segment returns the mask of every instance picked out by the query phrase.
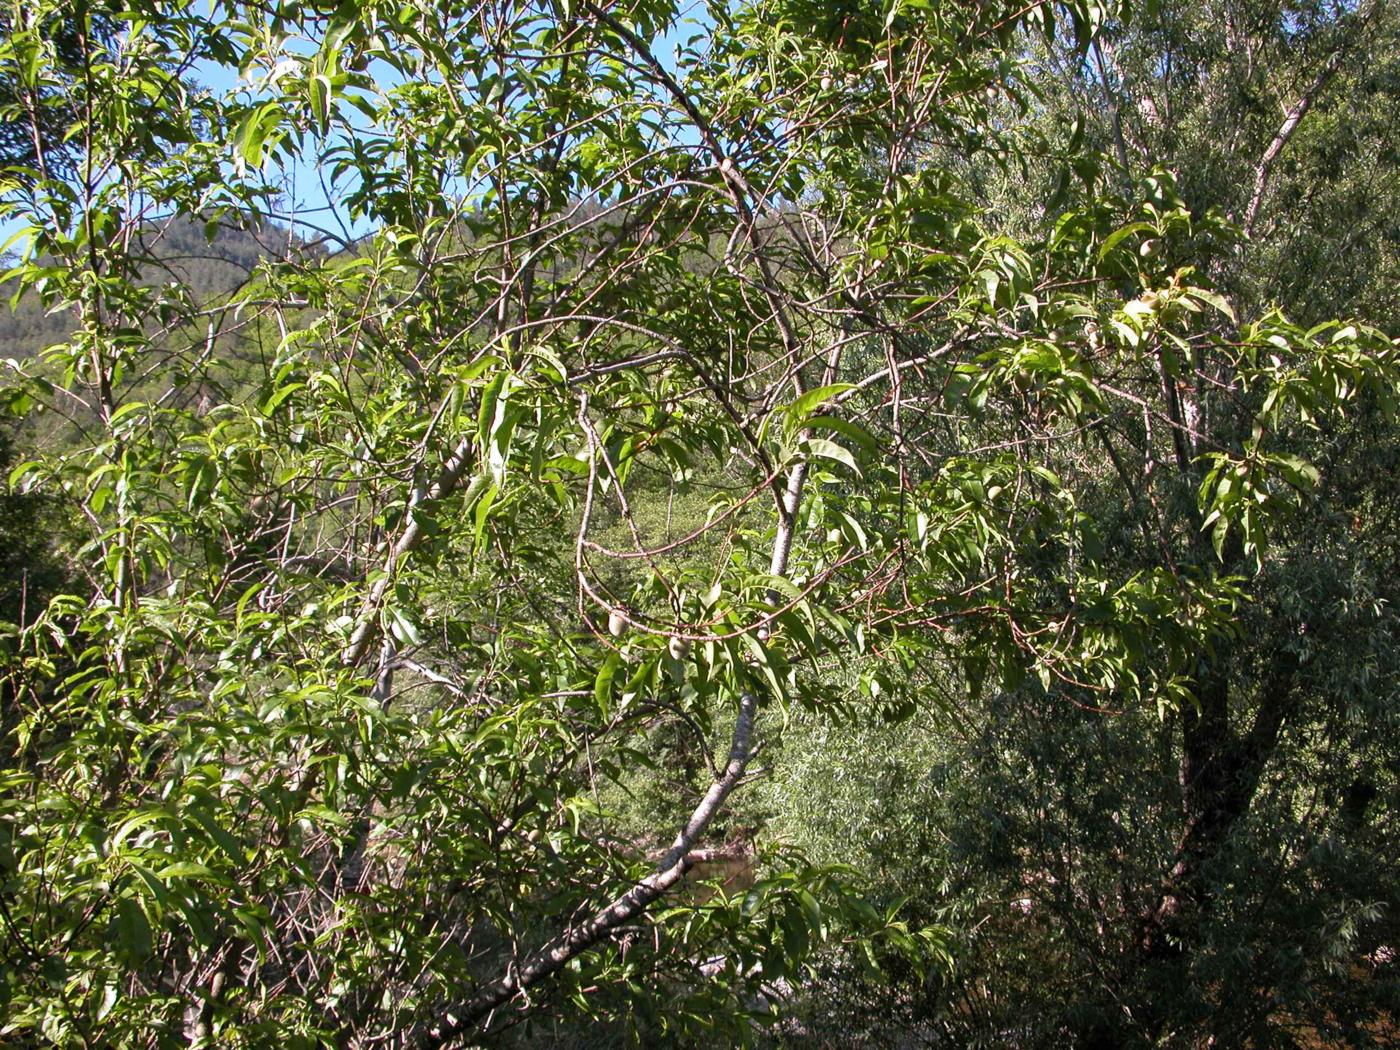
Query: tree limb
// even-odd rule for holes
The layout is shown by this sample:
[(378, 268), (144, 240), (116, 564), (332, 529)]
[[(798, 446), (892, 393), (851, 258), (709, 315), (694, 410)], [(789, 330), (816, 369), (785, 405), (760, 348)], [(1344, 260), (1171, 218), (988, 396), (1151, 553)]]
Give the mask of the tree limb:
[(512, 972), (488, 985), (466, 1003), (444, 1011), (444, 1019), (420, 1038), (419, 1045), (426, 1048), (442, 1047), (469, 1029), (473, 1024), (542, 979), (550, 975), (621, 926), (634, 920), (652, 903), (681, 881), (695, 860), (691, 851), (696, 840), (702, 835), (742, 777), (753, 754), (752, 737), (757, 700), (752, 693), (741, 696), (727, 764), (700, 801), (670, 847), (649, 874), (586, 921), (569, 929), (540, 948)]
[(1299, 125), (1318, 97), (1338, 72), (1344, 59), (1360, 30), (1376, 10), (1376, 4), (1372, 2), (1357, 12), (1354, 31), (1349, 33), (1325, 61), (1315, 77), (1285, 113), (1285, 118), (1256, 166), (1252, 193), (1243, 215), (1242, 228), (1246, 238), (1252, 237), (1273, 167), (1278, 157), (1296, 132)]

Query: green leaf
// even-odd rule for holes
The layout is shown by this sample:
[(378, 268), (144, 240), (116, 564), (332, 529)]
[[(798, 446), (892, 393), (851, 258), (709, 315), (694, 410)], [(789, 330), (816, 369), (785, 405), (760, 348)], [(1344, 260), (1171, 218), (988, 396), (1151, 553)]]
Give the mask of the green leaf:
[(218, 467), (214, 459), (206, 454), (191, 459), (186, 465), (184, 475), (185, 502), (188, 509), (193, 510), (213, 492), (218, 483)]
[(594, 695), (595, 703), (602, 718), (608, 718), (611, 707), (611, 692), (613, 680), (622, 663), (620, 655), (614, 651), (610, 651), (599, 670), (594, 683)]
[(153, 954), (153, 940), (151, 926), (144, 911), (136, 900), (130, 897), (122, 897), (117, 900), (109, 929), (118, 952), (132, 963), (142, 963)]
[(397, 609), (389, 609), (389, 627), (392, 637), (402, 645), (407, 646), (416, 646), (421, 644), (421, 637), (418, 628), (403, 610)]
[(1116, 230), (1108, 236), (1100, 247), (1097, 256), (1099, 262), (1104, 260), (1127, 239), (1137, 234), (1147, 232), (1154, 232), (1154, 227), (1149, 223), (1140, 221), (1131, 223)]
[(323, 135), (328, 131), (331, 113), (331, 102), (333, 91), (330, 80), (323, 74), (316, 73), (309, 77), (308, 86), (311, 112), (318, 128)]
[(204, 864), (192, 861), (176, 861), (167, 865), (157, 873), (157, 877), (167, 882), (178, 879), (192, 879), (212, 881), (216, 881), (220, 878), (215, 872)]
[(880, 446), (878, 441), (867, 430), (855, 423), (833, 415), (821, 415), (808, 418), (805, 422), (805, 427), (810, 430), (828, 430), (845, 438), (851, 443), (868, 452), (876, 452)]
[(855, 383), (837, 383), (824, 386), (805, 392), (793, 401), (787, 408), (788, 415), (795, 421), (803, 421), (824, 403), (849, 390), (855, 389)]
[(1204, 289), (1193, 287), (1188, 290), (1189, 296), (1212, 307), (1233, 322), (1236, 320), (1235, 312), (1226, 299), (1218, 293)]
[(849, 451), (832, 441), (821, 438), (808, 436), (802, 444), (802, 448), (810, 455), (829, 459), (840, 463), (856, 473), (860, 472), (855, 460)]
[(260, 168), (264, 158), (264, 147), (272, 133), (284, 116), (279, 104), (274, 101), (266, 101), (248, 111), (239, 123), (234, 135), (234, 147), (239, 157), (251, 168)]
[(245, 864), (247, 858), (238, 840), (220, 825), (204, 804), (193, 804), (186, 807), (184, 812), (194, 820), (210, 837), (224, 854), (235, 864)]

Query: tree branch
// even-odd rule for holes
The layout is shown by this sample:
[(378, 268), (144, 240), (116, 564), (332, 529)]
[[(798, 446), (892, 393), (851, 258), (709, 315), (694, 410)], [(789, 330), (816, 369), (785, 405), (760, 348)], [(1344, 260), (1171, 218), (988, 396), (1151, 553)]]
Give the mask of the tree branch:
[[(361, 607), (356, 626), (341, 657), (342, 666), (355, 667), (362, 660), (366, 651), (378, 632), (378, 612), (393, 578), (400, 559), (415, 549), (422, 538), (422, 531), (417, 519), (409, 512), (403, 531), (386, 558), (382, 576), (375, 582)], [(444, 498), (456, 489), (467, 466), (474, 459), (475, 433), (462, 439), (446, 460), (433, 483), (425, 492), (415, 493), (415, 498), (410, 501), (410, 510), (419, 504)]]
[(1328, 57), (1315, 77), (1285, 114), (1285, 119), (1269, 144), (1256, 167), (1252, 193), (1244, 213), (1242, 228), (1246, 238), (1252, 237), (1273, 167), (1278, 157), (1296, 132), (1302, 120), (1321, 93), (1340, 70), (1342, 62), (1363, 26), (1369, 21), (1376, 8), (1374, 1), (1358, 11), (1351, 31)]
[(652, 903), (680, 882), (693, 863), (692, 847), (711, 822), (742, 777), (753, 754), (752, 735), (757, 702), (754, 694), (746, 693), (741, 696), (727, 764), (700, 801), (670, 847), (649, 874), (586, 921), (566, 931), (536, 951), (512, 972), (488, 985), (467, 1003), (444, 1011), (444, 1019), (420, 1038), (419, 1045), (426, 1048), (442, 1047), (466, 1031), (470, 1026), (542, 979), (558, 971), (571, 960), (641, 914)]

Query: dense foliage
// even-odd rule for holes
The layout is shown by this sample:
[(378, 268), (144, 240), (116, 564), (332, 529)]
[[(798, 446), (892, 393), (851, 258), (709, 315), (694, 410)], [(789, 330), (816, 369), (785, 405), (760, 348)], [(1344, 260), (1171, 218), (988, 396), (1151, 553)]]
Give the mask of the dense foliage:
[[(1394, 190), (1395, 17), (1381, 5), (896, 2), (884, 7), (771, 0), (680, 10), (664, 2), (112, 5), (48, 2), (9, 5), (0, 50), (0, 116), (29, 133), (0, 175), (3, 215), (22, 232), (6, 285), (27, 312), (4, 392), (18, 427), (4, 539), (45, 572), (5, 606), (0, 833), (0, 1035), (19, 1045), (409, 1045), (919, 1041), (937, 1045), (1295, 1045), (1300, 1031), (1351, 1046), (1383, 1041), (1393, 1025), (1398, 784), (1395, 492), (1400, 349), (1389, 337), (1395, 231), (1365, 186)], [(364, 238), (299, 209), (284, 183), (314, 175)]]

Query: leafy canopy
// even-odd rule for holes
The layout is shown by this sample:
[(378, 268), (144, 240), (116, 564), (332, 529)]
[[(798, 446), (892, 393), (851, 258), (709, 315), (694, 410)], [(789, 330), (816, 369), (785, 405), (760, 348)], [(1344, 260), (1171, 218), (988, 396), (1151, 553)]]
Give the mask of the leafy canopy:
[[(1083, 50), (1106, 15), (1096, 4), (815, 5), (789, 0), (708, 7), (697, 25), (659, 3), (125, 5), (14, 4), (0, 52), (4, 116), (35, 128), (38, 155), (4, 171), (4, 215), (26, 231), (11, 286), (71, 320), (70, 335), (9, 372), (8, 402), (40, 427), (11, 484), (63, 501), (78, 585), (6, 633), (6, 765), (0, 815), (7, 1037), (77, 1044), (315, 1045), (374, 1039), (444, 1045), (537, 1016), (619, 1017), (652, 1038), (747, 1027), (777, 979), (797, 981), (820, 952), (938, 961), (941, 935), (862, 901), (854, 873), (814, 866), (775, 843), (746, 892), (676, 888), (705, 845), (743, 839), (723, 807), (794, 708), (833, 718), (898, 718), (925, 704), (934, 667), (1088, 706), (1189, 705), (1197, 655), (1232, 634), (1250, 569), (1236, 557), (1126, 566), (1081, 505), (1092, 479), (1055, 461), (1125, 414), (1170, 440), (1196, 493), (1184, 526), (1263, 565), (1273, 533), (1318, 483), (1306, 443), (1362, 397), (1394, 407), (1395, 345), (1361, 325), (1297, 328), (1278, 312), (1239, 322), (1205, 275), (1234, 235), (1217, 217), (1191, 215), (1165, 171), (1118, 197), (1090, 178), (1080, 204), (1027, 244), (994, 232), (965, 189), (967, 162), (1015, 167), (1027, 145), (995, 119), (996, 106), (1030, 107), (1025, 42), (1063, 32)], [(160, 230), (194, 219), (208, 226), (290, 222), (298, 231), (246, 281), (212, 302), (157, 274)], [(641, 823), (625, 813), (661, 725), (679, 727), (700, 759), (670, 807)], [(279, 193), (290, 175), (314, 173), (373, 234), (356, 242)], [(41, 108), (70, 107), (80, 171), (45, 169)], [(1198, 409), (1245, 405), (1240, 431), (1193, 426), (1171, 391), (1207, 369)], [(115, 25), (116, 32), (79, 32), (74, 55), (53, 26)], [(197, 84), (214, 66), (238, 77), (227, 92)]]

